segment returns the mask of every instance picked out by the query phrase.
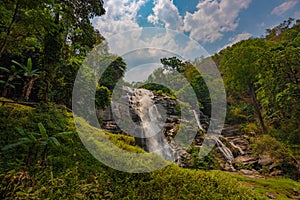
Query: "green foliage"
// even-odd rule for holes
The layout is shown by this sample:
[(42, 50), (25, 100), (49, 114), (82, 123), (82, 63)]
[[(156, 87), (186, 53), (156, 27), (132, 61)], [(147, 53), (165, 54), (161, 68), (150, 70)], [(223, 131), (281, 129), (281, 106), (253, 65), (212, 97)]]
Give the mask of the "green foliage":
[(280, 168), (284, 173), (287, 176), (293, 178), (298, 178), (299, 176), (299, 166), (300, 168), (299, 162), (292, 153), (285, 145), (274, 138), (268, 135), (264, 135), (260, 137), (258, 137), (254, 142), (253, 140), (252, 149), (253, 153), (259, 155), (268, 154), (276, 161), (274, 162), (280, 163)]
[(181, 60), (176, 57), (173, 57), (169, 58), (163, 58), (161, 59), (161, 63), (163, 64), (165, 69), (170, 70), (170, 71), (175, 70), (179, 72), (184, 72), (186, 64)]
[(176, 98), (173, 91), (169, 88), (165, 86), (154, 83), (147, 83), (143, 85), (142, 84), (142, 88), (150, 90), (159, 95), (165, 94), (171, 97)]
[(191, 154), (191, 168), (196, 169), (207, 170), (218, 169), (219, 164), (214, 151), (209, 152), (209, 154), (204, 157), (203, 158), (199, 156), (199, 153), (200, 149), (193, 146), (190, 146), (187, 151)]
[(114, 197), (121, 199), (131, 198), (138, 199), (260, 199), (256, 195), (237, 183), (235, 179), (225, 173), (216, 171), (212, 172), (206, 172), (186, 169), (182, 169), (174, 165), (171, 165), (167, 167), (150, 174), (150, 178), (141, 181), (137, 180), (133, 181), (133, 184), (129, 185), (128, 189), (120, 188), (121, 192), (114, 195)]
[(226, 121), (227, 119), (227, 123), (234, 124), (244, 123), (253, 121), (253, 107), (247, 103), (243, 102), (228, 102), (228, 107), (227, 112), (228, 110)]
[[(13, 165), (2, 165), (6, 162), (10, 163), (15, 161), (18, 155), (23, 150), (17, 151), (10, 151), (10, 157), (6, 156), (1, 162), (0, 177), (0, 198), (5, 199), (22, 199), (26, 198), (47, 199), (158, 199), (265, 199), (266, 192), (276, 193), (280, 197), (284, 197), (292, 194), (296, 187), (299, 192), (299, 183), (286, 179), (265, 179), (265, 180), (246, 178), (236, 175), (231, 175), (224, 172), (214, 171), (206, 172), (180, 168), (174, 165), (146, 174), (132, 174), (117, 171), (104, 166), (92, 157), (84, 147), (76, 134), (72, 134), (67, 137), (60, 138), (60, 147), (49, 149), (48, 158), (49, 163), (47, 167), (32, 166), (28, 168), (21, 167), (16, 163)], [(61, 132), (75, 132), (74, 124), (72, 119), (72, 115), (65, 110), (46, 107), (41, 107), (34, 109), (29, 107), (16, 104), (6, 103), (0, 107), (1, 133), (1, 146), (8, 141), (6, 136), (10, 135), (16, 138), (16, 133), (24, 135), (30, 132), (40, 132), (39, 136), (34, 135), (37, 139), (43, 134), (46, 139), (45, 132), (49, 139), (51, 136), (60, 137), (54, 133)], [(109, 139), (120, 148), (133, 152), (143, 152), (143, 150), (134, 146), (134, 138), (130, 136), (112, 134), (105, 132), (104, 133)], [(280, 148), (273, 139), (267, 138), (263, 142), (270, 142), (264, 146), (269, 148), (270, 144), (275, 144), (276, 149)], [(15, 125), (22, 128), (19, 133), (14, 130)], [(91, 127), (83, 121), (92, 131), (99, 131)], [(42, 121), (43, 125), (36, 126), (39, 121)]]
[[(8, 97), (19, 98), (18, 94), (22, 93), (23, 99), (28, 100), (34, 80), (33, 73), (40, 72), (40, 79), (32, 91), (31, 100), (40, 101), (62, 103), (68, 106), (71, 106), (71, 93), (74, 80), (79, 66), (75, 63), (70, 64), (70, 60), (83, 59), (95, 45), (103, 42), (104, 38), (93, 27), (90, 20), (94, 17), (99, 16), (105, 13), (102, 0), (83, 0), (69, 1), (71, 0), (55, 1), (44, 0), (35, 2), (20, 0), (14, 0), (10, 1), (0, 1), (1, 18), (0, 37), (0, 65), (5, 66), (9, 66), (12, 59), (19, 61), (14, 63), (20, 66), (24, 69), (24, 85), (23, 89), (17, 88), (15, 93)], [(27, 61), (28, 66), (25, 66), (18, 63), (24, 63)], [(32, 63), (30, 59), (24, 61), (24, 58), (32, 58)], [(31, 69), (34, 62), (35, 69)], [(10, 92), (5, 90), (4, 94)]]
[[(299, 84), (300, 76), (300, 64), (299, 59), (300, 46), (295, 45), (293, 46), (283, 46), (284, 44), (280, 43), (272, 46), (265, 54), (261, 59), (261, 71), (257, 76), (259, 79), (257, 83), (260, 87), (257, 91), (262, 106), (266, 111), (266, 117), (271, 124), (277, 129), (282, 129), (285, 136), (285, 141), (292, 143), (299, 143), (299, 129), (300, 103), (300, 88)], [(294, 135), (294, 138), (289, 136)]]
[(31, 58), (28, 58), (27, 63), (27, 65), (22, 64), (14, 60), (11, 61), (22, 69), (23, 76), (24, 78), (24, 83), (23, 87), (22, 96), (25, 100), (28, 100), (33, 86), (34, 82), (38, 77), (39, 73), (40, 73), (38, 69), (33, 69), (33, 66)]
[(298, 198), (300, 189), (300, 183), (289, 179), (279, 178), (258, 179), (249, 178), (239, 175), (234, 175), (235, 178), (242, 184), (252, 188), (261, 196), (265, 196), (268, 193), (274, 194), (276, 195), (276, 199), (285, 199)]
[(5, 97), (9, 94), (11, 89), (15, 89), (16, 81), (17, 80), (21, 78), (21, 70), (19, 70), (13, 65), (11, 65), (9, 69), (5, 67), (0, 67), (0, 71), (4, 72), (4, 75), (2, 75), (0, 80), (0, 84), (3, 85), (2, 94), (3, 97)]
[(25, 158), (25, 162), (26, 166), (30, 166), (32, 163), (32, 161), (30, 161), (30, 157), (34, 156), (33, 162), (37, 162), (36, 161), (39, 151), (39, 146), (44, 146), (44, 148), (41, 157), (42, 155), (41, 165), (46, 165), (47, 155), (48, 149), (48, 145), (51, 144), (58, 146), (60, 145), (56, 137), (59, 136), (65, 136), (70, 134), (73, 132), (61, 132), (49, 137), (45, 128), (42, 123), (38, 123), (39, 133), (25, 133), (25, 131), (20, 128), (16, 127), (16, 129), (20, 135), (21, 136), (16, 143), (9, 144), (1, 148), (1, 151), (5, 151), (19, 146), (22, 145), (28, 145), (28, 150), (27, 155)]
[[(110, 63), (102, 74), (100, 80), (99, 79), (99, 84), (100, 86), (104, 86), (108, 88), (111, 92), (113, 90), (117, 82), (124, 74), (126, 70), (126, 64), (123, 59), (124, 58), (118, 57), (114, 58), (116, 59), (111, 58), (107, 60), (109, 60), (113, 59), (111, 63)], [(104, 69), (98, 69), (101, 71)], [(104, 66), (106, 67), (105, 64)], [(105, 61), (105, 58), (104, 59)]]
[(96, 98), (95, 101), (97, 108), (104, 109), (108, 106), (110, 105), (110, 101), (111, 93), (109, 89), (107, 87), (103, 86), (97, 86), (96, 89), (96, 96), (95, 94)]

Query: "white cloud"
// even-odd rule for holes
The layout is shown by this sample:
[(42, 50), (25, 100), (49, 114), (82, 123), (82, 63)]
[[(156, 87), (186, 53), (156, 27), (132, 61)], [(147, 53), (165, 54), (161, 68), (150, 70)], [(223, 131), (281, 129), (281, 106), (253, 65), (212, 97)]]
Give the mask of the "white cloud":
[[(154, 0), (153, 14), (149, 15), (147, 20), (155, 25), (178, 31), (184, 31), (189, 34), (190, 37), (199, 42), (208, 42), (212, 43), (222, 38), (224, 33), (234, 31), (238, 26), (238, 16), (241, 9), (245, 9), (248, 7), (252, 0), (208, 0), (198, 1), (197, 10), (193, 13), (186, 12), (185, 16), (183, 18), (179, 13), (178, 8), (174, 5), (173, 0)], [(99, 29), (101, 34), (107, 39), (113, 35), (119, 33), (123, 33), (125, 36), (123, 41), (119, 40), (119, 44), (115, 45), (121, 49), (133, 49), (134, 45), (133, 41), (125, 39), (127, 34), (134, 34), (128, 38), (140, 37), (140, 32), (145, 32), (142, 27), (138, 24), (137, 19), (140, 17), (138, 13), (141, 8), (150, 0), (106, 0), (104, 6), (106, 10), (106, 14), (93, 20), (94, 26)], [(174, 37), (175, 34), (163, 34), (163, 37), (159, 37), (158, 34), (155, 34), (156, 38), (149, 38), (143, 37), (144, 41), (138, 43), (142, 44), (146, 47), (155, 47), (159, 46), (177, 50), (180, 45), (181, 53), (185, 56), (187, 52), (193, 52), (190, 50), (196, 46), (190, 41), (184, 45), (178, 43)], [(137, 32), (130, 32), (133, 28)], [(129, 31), (128, 33), (124, 33), (125, 31)]]
[(179, 30), (182, 28), (183, 24), (182, 16), (180, 16), (178, 9), (175, 5), (174, 6), (173, 0), (154, 0), (153, 14), (149, 15), (147, 19), (151, 23), (155, 25), (160, 24), (167, 28), (175, 30)]
[(297, 0), (292, 0), (285, 2), (280, 5), (276, 7), (272, 10), (271, 14), (279, 16), (281, 16), (287, 11), (295, 6), (298, 2)]
[(238, 24), (238, 15), (241, 9), (247, 9), (252, 0), (211, 0), (209, 1), (202, 1), (198, 3), (196, 12), (192, 13), (187, 12), (184, 18), (184, 31), (190, 32), (190, 36), (194, 39), (198, 41), (207, 42), (214, 42), (222, 37), (225, 32), (233, 31), (237, 28)]
[(137, 15), (137, 14), (140, 9), (148, 0), (107, 0), (104, 5), (105, 11), (106, 9), (106, 14), (102, 16), (95, 19), (94, 22), (94, 26), (99, 29), (101, 33), (104, 37), (108, 37), (114, 34), (128, 30), (132, 29), (139, 28), (139, 26), (136, 20), (138, 16)]
[(245, 40), (253, 36), (252, 35), (252, 34), (245, 32), (240, 34), (239, 34), (233, 37), (229, 38), (229, 43), (222, 48), (220, 50), (224, 49), (233, 45), (243, 40)]
[(140, 50), (147, 48), (147, 54), (155, 57), (156, 53), (156, 50), (165, 51), (182, 57), (186, 59), (193, 60), (197, 57), (203, 56), (207, 56), (208, 54), (197, 42), (192, 40), (187, 36), (182, 33), (170, 30), (170, 29), (157, 28), (153, 27), (153, 28), (147, 27), (149, 28), (142, 28), (118, 34), (107, 39), (110, 51), (115, 54), (119, 55), (123, 55), (128, 54), (128, 52), (136, 51), (135, 57), (138, 61), (139, 53), (140, 52), (144, 53), (140, 57), (144, 58), (148, 56), (145, 56), (145, 51)]

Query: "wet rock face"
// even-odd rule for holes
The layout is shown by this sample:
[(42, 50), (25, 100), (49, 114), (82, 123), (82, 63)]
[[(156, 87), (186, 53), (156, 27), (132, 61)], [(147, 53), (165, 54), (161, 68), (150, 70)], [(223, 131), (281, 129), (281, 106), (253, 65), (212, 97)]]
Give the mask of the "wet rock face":
[[(216, 146), (217, 157), (216, 159), (220, 161), (220, 168), (227, 171), (243, 174), (243, 175), (253, 177), (261, 177), (261, 175), (276, 176), (280, 176), (284, 173), (280, 166), (283, 161), (274, 159), (269, 154), (259, 155), (255, 155), (251, 152), (250, 145), (250, 137), (245, 135), (239, 135), (235, 133), (240, 132), (238, 126), (225, 127), (222, 133), (222, 136), (218, 139), (232, 152), (233, 158), (230, 162), (225, 157), (220, 149), (223, 145)], [(184, 147), (177, 144), (173, 139), (177, 132), (178, 131), (181, 120), (179, 111), (176, 109), (177, 101), (167, 96), (157, 96), (150, 92), (151, 93), (146, 92), (149, 97), (148, 101), (157, 108), (157, 112), (161, 115), (161, 119), (157, 119), (160, 123), (158, 127), (160, 130), (161, 140), (167, 140), (170, 147), (171, 147), (173, 154), (176, 158), (176, 163), (182, 167), (191, 167), (191, 156)], [(141, 107), (141, 101), (144, 95), (142, 91), (135, 93), (131, 91), (127, 97), (130, 101), (125, 106), (121, 106), (113, 112), (129, 112), (128, 116), (135, 126), (141, 126), (141, 122), (154, 117), (144, 115), (149, 110)], [(114, 120), (110, 106), (104, 111), (100, 111), (99, 114), (102, 119), (102, 128), (113, 133), (122, 133), (122, 131)], [(147, 139), (135, 137), (137, 146), (138, 145), (144, 149), (151, 152)], [(204, 137), (203, 135), (197, 135), (194, 141), (196, 148), (200, 148)], [(151, 145), (158, 145), (155, 142)], [(129, 129), (134, 128), (131, 125)], [(127, 132), (123, 128), (123, 132)]]
[[(162, 143), (168, 144), (162, 148), (168, 155), (162, 152), (158, 151), (158, 154), (162, 154), (163, 157), (171, 157), (180, 167), (187, 167), (190, 160), (190, 155), (185, 148), (179, 145), (172, 139), (178, 130), (180, 121), (179, 111), (175, 109), (177, 101), (165, 95), (159, 96), (154, 95), (151, 91), (143, 89), (138, 89), (124, 88), (121, 93), (121, 98), (124, 98), (124, 102), (120, 99), (118, 103), (113, 104), (112, 108), (107, 108), (106, 111), (99, 112), (102, 119), (102, 128), (113, 133), (118, 133), (130, 131), (129, 129), (134, 129), (137, 127), (142, 127), (137, 131), (141, 133), (141, 137), (135, 137), (136, 144), (148, 152), (153, 152)], [(120, 113), (127, 113), (125, 118), (130, 118), (131, 124), (129, 128), (124, 131), (122, 122), (118, 121), (118, 119), (111, 119), (115, 116), (116, 117), (123, 115)], [(155, 136), (147, 135), (149, 131), (159, 132)], [(114, 114), (110, 111), (113, 110)], [(119, 118), (127, 120), (121, 117)]]
[[(230, 132), (229, 135), (226, 131), (222, 133), (223, 140), (225, 140), (228, 147), (233, 152), (234, 158), (230, 163), (232, 167), (229, 167), (228, 163), (224, 161), (220, 164), (222, 169), (226, 171), (236, 172), (241, 174), (245, 176), (256, 178), (260, 178), (264, 176), (280, 176), (285, 175), (281, 168), (281, 164), (285, 162), (280, 159), (276, 159), (269, 154), (266, 153), (257, 155), (252, 153), (251, 148), (250, 141), (250, 137), (245, 135), (235, 135)], [(231, 170), (233, 166), (234, 170)]]

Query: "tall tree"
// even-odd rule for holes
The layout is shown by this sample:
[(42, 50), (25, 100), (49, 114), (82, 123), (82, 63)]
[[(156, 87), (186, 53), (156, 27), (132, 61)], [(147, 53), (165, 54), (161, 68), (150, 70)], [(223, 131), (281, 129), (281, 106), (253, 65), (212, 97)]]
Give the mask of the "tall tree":
[(267, 132), (261, 111), (260, 105), (256, 95), (256, 91), (255, 84), (257, 81), (257, 74), (260, 69), (258, 63), (258, 59), (260, 58), (264, 51), (265, 42), (261, 39), (249, 39), (249, 40), (241, 42), (226, 50), (220, 64), (220, 67), (223, 74), (226, 85), (230, 87), (233, 90), (245, 94), (249, 94), (252, 100), (253, 106), (263, 132), (265, 133)]

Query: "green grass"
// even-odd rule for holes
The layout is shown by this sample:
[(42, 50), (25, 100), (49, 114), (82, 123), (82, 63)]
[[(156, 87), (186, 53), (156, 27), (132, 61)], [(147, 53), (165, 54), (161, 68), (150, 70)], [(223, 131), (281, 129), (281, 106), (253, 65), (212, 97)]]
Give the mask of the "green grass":
[[(0, 120), (1, 136), (0, 148), (5, 145), (16, 141), (19, 136), (14, 128), (17, 126), (29, 132), (38, 131), (37, 123), (42, 122), (50, 135), (64, 131), (71, 131), (75, 133), (67, 138), (59, 138), (61, 146), (49, 149), (48, 158), (48, 166), (44, 167), (39, 165), (39, 155), (35, 164), (29, 167), (24, 167), (22, 159), (27, 148), (26, 146), (0, 153), (1, 164), (0, 173), (0, 198), (11, 199), (266, 199), (266, 191), (279, 193), (278, 196), (283, 197), (291, 193), (295, 187), (299, 189), (299, 184), (288, 179), (280, 179), (281, 183), (276, 185), (277, 179), (264, 180), (252, 179), (219, 171), (207, 171), (186, 169), (180, 168), (174, 164), (168, 166), (150, 173), (128, 173), (115, 170), (101, 163), (90, 154), (83, 145), (76, 130), (72, 114), (63, 109), (58, 109), (53, 106), (46, 106), (33, 108), (16, 104), (7, 104), (0, 106)], [(106, 156), (117, 155), (118, 151), (102, 144), (100, 138), (107, 137), (119, 148), (129, 152), (146, 153), (140, 148), (135, 145), (134, 138), (130, 136), (112, 134), (98, 129), (87, 124), (84, 120), (80, 119), (78, 124), (87, 131), (87, 139), (100, 139), (94, 148), (105, 148)], [(129, 158), (124, 157), (124, 164), (132, 162)], [(146, 154), (150, 159), (157, 158), (157, 156)]]
[[(263, 196), (265, 196), (267, 192), (277, 195), (276, 199), (289, 199), (293, 196), (297, 196), (298, 200), (300, 197), (300, 183), (286, 178), (271, 178), (259, 179), (249, 178), (239, 175), (234, 175), (234, 177), (236, 177), (239, 182), (245, 185), (250, 188), (252, 188), (258, 193)], [(299, 193), (298, 195), (296, 194)]]

